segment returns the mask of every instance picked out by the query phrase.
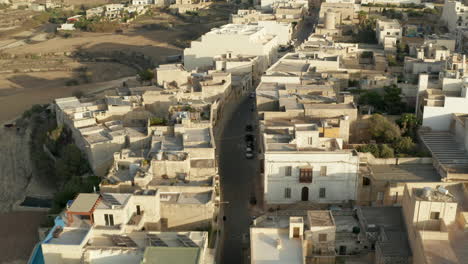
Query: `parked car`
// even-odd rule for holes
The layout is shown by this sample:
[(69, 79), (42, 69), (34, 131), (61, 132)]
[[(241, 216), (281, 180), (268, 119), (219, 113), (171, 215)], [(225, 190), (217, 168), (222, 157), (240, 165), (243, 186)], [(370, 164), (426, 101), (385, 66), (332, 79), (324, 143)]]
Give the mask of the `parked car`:
[(245, 137), (245, 141), (247, 142), (251, 141), (252, 142), (255, 140), (253, 135), (251, 134), (246, 134)]
[(246, 152), (245, 157), (248, 159), (252, 159), (254, 157), (254, 153), (252, 152)]
[(251, 99), (255, 98), (256, 95), (255, 92), (251, 92), (249, 95), (249, 98), (253, 98)]
[(246, 132), (252, 132), (253, 130), (253, 126), (249, 124), (248, 126), (247, 124), (245, 128)]

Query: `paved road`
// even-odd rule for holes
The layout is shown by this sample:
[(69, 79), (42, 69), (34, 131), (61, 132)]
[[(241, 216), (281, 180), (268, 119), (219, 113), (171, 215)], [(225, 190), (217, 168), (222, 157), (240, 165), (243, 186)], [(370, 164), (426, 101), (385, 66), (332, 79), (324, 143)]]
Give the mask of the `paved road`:
[(224, 243), (221, 263), (226, 264), (237, 264), (246, 263), (245, 256), (248, 251), (243, 244), (243, 236), (248, 236), (250, 223), (249, 206), (249, 199), (254, 190), (254, 186), (255, 178), (258, 177), (258, 160), (254, 159), (249, 160), (245, 158), (245, 145), (244, 141), (245, 127), (248, 123), (253, 124), (254, 113), (250, 110), (255, 100), (245, 97), (236, 102), (231, 102), (230, 111), (226, 109), (224, 119), (224, 130), (218, 143), (219, 153), (219, 165), (221, 180), (222, 196), (222, 200), (230, 203), (223, 204), (225, 220), (223, 238), (224, 236)]

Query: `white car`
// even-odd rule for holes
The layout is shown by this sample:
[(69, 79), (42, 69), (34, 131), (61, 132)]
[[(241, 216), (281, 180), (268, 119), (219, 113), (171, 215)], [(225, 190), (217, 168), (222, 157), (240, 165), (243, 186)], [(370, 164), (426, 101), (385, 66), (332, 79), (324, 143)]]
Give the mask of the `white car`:
[(248, 159), (252, 159), (254, 156), (253, 152), (246, 152), (245, 157)]

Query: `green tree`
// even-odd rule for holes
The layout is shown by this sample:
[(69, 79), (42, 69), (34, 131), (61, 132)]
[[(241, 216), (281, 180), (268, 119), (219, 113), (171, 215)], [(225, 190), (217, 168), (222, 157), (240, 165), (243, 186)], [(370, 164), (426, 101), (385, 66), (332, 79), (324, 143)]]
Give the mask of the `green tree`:
[(373, 107), (374, 111), (379, 111), (383, 110), (384, 102), (381, 95), (374, 91), (365, 91), (360, 95), (358, 103), (361, 105), (368, 105)]
[(414, 152), (415, 150), (416, 145), (410, 137), (401, 137), (394, 142), (393, 147), (398, 154), (410, 154)]
[(369, 120), (369, 131), (372, 138), (378, 142), (383, 143), (392, 143), (401, 136), (400, 128), (394, 123), (390, 121), (382, 115), (378, 114), (374, 114)]
[(380, 154), (379, 158), (393, 158), (394, 156), (394, 150), (386, 144), (381, 144), (380, 146), (379, 144)]
[(396, 122), (399, 126), (401, 130), (403, 135), (406, 136), (410, 137), (414, 139), (416, 135), (417, 130), (420, 125), (420, 121), (416, 116), (415, 114), (406, 113), (401, 115), (400, 120), (399, 118)]
[(384, 94), (383, 99), (385, 103), (385, 111), (390, 114), (394, 115), (395, 114), (400, 114), (404, 111), (406, 107), (405, 103), (401, 101), (401, 88), (400, 88), (395, 85), (390, 85), (392, 86), (385, 86), (384, 89)]
[(358, 12), (358, 16), (359, 24), (360, 25), (364, 24), (364, 22), (367, 18), (367, 14), (366, 12), (361, 10), (361, 11)]

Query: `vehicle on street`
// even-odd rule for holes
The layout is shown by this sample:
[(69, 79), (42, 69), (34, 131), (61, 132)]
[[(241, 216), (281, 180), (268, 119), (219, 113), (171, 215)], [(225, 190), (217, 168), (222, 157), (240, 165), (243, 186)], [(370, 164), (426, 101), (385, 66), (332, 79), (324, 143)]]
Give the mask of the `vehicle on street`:
[(251, 134), (246, 134), (245, 137), (245, 141), (247, 142), (251, 141), (252, 142), (255, 140), (253, 135)]
[(245, 157), (248, 159), (252, 159), (254, 156), (253, 152), (246, 152)]
[(255, 92), (251, 92), (249, 95), (249, 98), (253, 98), (251, 99), (255, 98)]
[(249, 126), (248, 124), (245, 128), (246, 132), (252, 132), (253, 130), (253, 126), (249, 124)]

